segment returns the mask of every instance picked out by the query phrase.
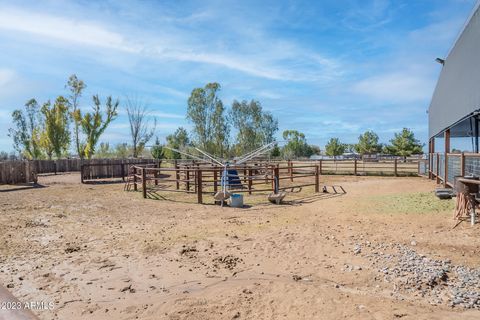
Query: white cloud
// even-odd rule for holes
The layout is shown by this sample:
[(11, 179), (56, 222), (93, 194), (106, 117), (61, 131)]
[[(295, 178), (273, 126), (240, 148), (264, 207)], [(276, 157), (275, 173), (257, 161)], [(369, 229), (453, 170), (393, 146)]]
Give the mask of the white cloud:
[(76, 43), (84, 45), (99, 47), (112, 48), (129, 52), (139, 52), (139, 48), (135, 48), (131, 43), (127, 43), (122, 35), (115, 32), (110, 31), (97, 23), (44, 14), (28, 12), (28, 11), (6, 8), (0, 9), (0, 29), (24, 32), (39, 36), (51, 38), (65, 42)]
[[(207, 45), (205, 41), (201, 41), (202, 37), (198, 38), (174, 25), (168, 25), (168, 28), (176, 30), (174, 35), (162, 30), (141, 30), (135, 25), (109, 25), (105, 22), (101, 23), (82, 19), (43, 13), (38, 13), (14, 8), (2, 7), (0, 11), (0, 30), (34, 35), (36, 40), (45, 40), (50, 45), (71, 47), (71, 44), (102, 49), (112, 49), (129, 54), (165, 61), (192, 62), (219, 66), (260, 78), (275, 80), (312, 81), (330, 80), (338, 75), (339, 65), (336, 61), (322, 56), (315, 52), (311, 53), (292, 42), (269, 38), (265, 36), (250, 43), (248, 39), (239, 38), (239, 50), (232, 51), (220, 45), (216, 46)], [(176, 22), (175, 18), (168, 23)], [(124, 30), (121, 32), (111, 30)]]
[(360, 81), (353, 85), (352, 92), (359, 94), (364, 95), (377, 100), (388, 102), (391, 104), (397, 103), (414, 102), (424, 102), (430, 98), (433, 89), (434, 79), (425, 75), (419, 74), (412, 70), (408, 71), (399, 71), (381, 74)]

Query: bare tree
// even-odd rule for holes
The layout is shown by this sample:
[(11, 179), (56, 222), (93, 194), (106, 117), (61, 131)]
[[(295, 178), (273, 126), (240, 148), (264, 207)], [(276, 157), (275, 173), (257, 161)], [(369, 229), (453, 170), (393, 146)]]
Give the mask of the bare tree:
[(153, 126), (151, 122), (152, 117), (150, 112), (146, 104), (142, 101), (137, 98), (126, 97), (126, 109), (130, 125), (131, 136), (132, 140), (133, 156), (135, 159), (142, 152), (146, 144), (153, 137), (156, 127), (157, 122), (155, 117), (153, 117)]

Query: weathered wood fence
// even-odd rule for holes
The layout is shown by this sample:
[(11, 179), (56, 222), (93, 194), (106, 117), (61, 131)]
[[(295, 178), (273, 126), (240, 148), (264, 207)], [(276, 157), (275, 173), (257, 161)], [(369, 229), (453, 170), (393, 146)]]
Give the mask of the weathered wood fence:
[(35, 182), (37, 181), (37, 175), (42, 174), (53, 174), (69, 172), (82, 172), (82, 179), (91, 179), (125, 177), (128, 172), (128, 166), (136, 164), (157, 163), (159, 162), (153, 159), (94, 159), (90, 160), (70, 159), (62, 159), (60, 160), (44, 160), (22, 161), (6, 161), (0, 162), (0, 184), (13, 184)]
[[(192, 165), (175, 163), (173, 167), (132, 166), (131, 179), (128, 183), (132, 185), (134, 191), (142, 190), (143, 197), (147, 198), (148, 194), (154, 192), (179, 192), (197, 194), (197, 203), (203, 203), (203, 194), (215, 194), (221, 187), (223, 168), (198, 164)], [(233, 184), (229, 178), (227, 185), (236, 193), (273, 192), (289, 189), (299, 189), (310, 186), (314, 186), (315, 193), (320, 191), (320, 173), (318, 164), (302, 165), (295, 165), (289, 161), (287, 165), (257, 164), (253, 165), (231, 166), (228, 170), (236, 170), (234, 177), (238, 182)], [(285, 185), (283, 181), (289, 181)]]

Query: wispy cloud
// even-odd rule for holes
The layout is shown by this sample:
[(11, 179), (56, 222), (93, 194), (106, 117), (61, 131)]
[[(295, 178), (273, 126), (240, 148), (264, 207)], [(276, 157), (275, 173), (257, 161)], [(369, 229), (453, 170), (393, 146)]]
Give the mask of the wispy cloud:
[(206, 48), (204, 44), (191, 41), (190, 36), (183, 37), (183, 31), (179, 29), (176, 37), (162, 33), (159, 37), (148, 33), (140, 37), (141, 32), (133, 26), (127, 26), (123, 29), (131, 30), (131, 35), (113, 31), (115, 26), (110, 26), (106, 23), (50, 14), (32, 12), (9, 7), (0, 9), (0, 29), (17, 32), (31, 34), (37, 37), (42, 37), (51, 44), (54, 39), (57, 46), (80, 45), (102, 49), (112, 49), (127, 53), (161, 60), (200, 63), (215, 65), (241, 72), (257, 77), (275, 80), (306, 81), (312, 81), (337, 75), (338, 64), (333, 59), (324, 57), (316, 53), (310, 53), (291, 42), (268, 43), (268, 39), (264, 39), (264, 44), (261, 52), (252, 52), (248, 50), (240, 54), (218, 48)]
[(430, 98), (434, 85), (434, 77), (407, 70), (381, 74), (364, 79), (353, 85), (352, 92), (358, 94), (364, 95), (378, 101), (390, 103), (421, 102), (425, 103)]
[[(306, 133), (310, 142), (322, 145), (333, 135), (353, 143), (361, 130), (374, 129), (387, 141), (393, 128), (409, 127), (417, 129), (421, 138), (425, 138), (427, 122), (425, 111), (441, 66), (434, 63), (434, 58), (446, 54), (475, 0), (415, 1), (369, 0), (321, 1), (257, 1), (251, 0), (228, 2), (214, 0), (177, 2), (168, 1), (81, 1), (77, 0), (43, 1), (24, 0), (8, 3), (0, 1), (0, 112), (0, 136), (6, 136), (11, 109), (22, 106), (31, 96), (43, 102), (65, 92), (64, 85), (67, 77), (74, 72), (88, 84), (81, 106), (88, 109), (94, 93), (121, 97), (137, 92), (160, 120), (157, 132), (162, 138), (180, 125), (188, 125), (184, 117), (188, 97), (192, 89), (216, 80), (222, 84), (221, 97), (227, 106), (234, 99), (258, 99), (266, 109), (278, 116), (281, 129), (297, 129)], [(123, 111), (103, 137), (104, 141), (120, 142), (128, 139), (128, 121)], [(8, 147), (0, 139), (0, 149)]]

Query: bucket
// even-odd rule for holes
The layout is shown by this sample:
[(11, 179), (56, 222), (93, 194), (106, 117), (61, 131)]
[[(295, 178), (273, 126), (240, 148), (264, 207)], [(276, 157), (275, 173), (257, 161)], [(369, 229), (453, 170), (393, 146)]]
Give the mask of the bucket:
[(230, 206), (233, 207), (238, 208), (242, 208), (243, 206), (243, 195), (239, 194), (231, 194), (230, 199)]

